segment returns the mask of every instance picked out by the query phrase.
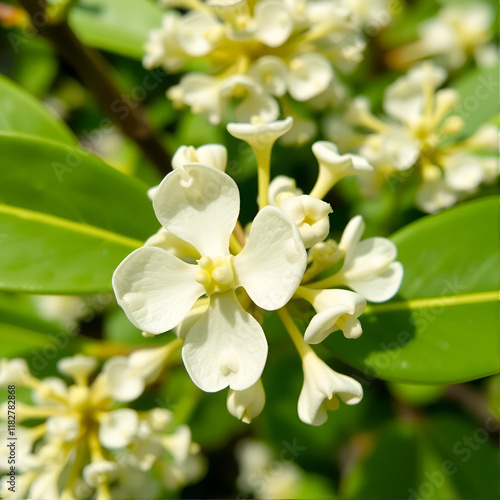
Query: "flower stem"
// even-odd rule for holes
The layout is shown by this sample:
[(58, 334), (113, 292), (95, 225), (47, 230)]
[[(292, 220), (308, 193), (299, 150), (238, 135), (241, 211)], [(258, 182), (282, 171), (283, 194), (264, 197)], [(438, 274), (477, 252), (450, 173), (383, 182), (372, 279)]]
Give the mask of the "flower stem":
[(342, 276), (341, 273), (337, 273), (332, 276), (326, 278), (315, 282), (311, 282), (306, 285), (310, 288), (317, 289), (326, 289), (335, 287), (343, 284)]
[(283, 323), (289, 334), (301, 358), (304, 358), (304, 356), (312, 351), (312, 348), (305, 342), (301, 333), (292, 318), (286, 307), (277, 310), (277, 313)]
[(260, 151), (255, 150), (256, 155), (257, 159), (258, 182), (259, 211), (263, 208), (268, 205), (268, 192), (270, 180), (270, 171), (271, 149), (270, 147), (266, 147)]

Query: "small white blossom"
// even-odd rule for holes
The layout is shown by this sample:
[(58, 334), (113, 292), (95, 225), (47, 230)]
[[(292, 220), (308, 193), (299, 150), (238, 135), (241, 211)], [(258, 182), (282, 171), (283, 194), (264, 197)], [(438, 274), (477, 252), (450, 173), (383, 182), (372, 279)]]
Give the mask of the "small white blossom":
[(253, 386), (243, 391), (237, 391), (229, 390), (227, 400), (227, 406), (229, 413), (241, 420), (245, 423), (249, 423), (260, 414), (265, 404), (265, 392), (260, 378)]
[(477, 59), (480, 54), (479, 49), (486, 47), (492, 36), (495, 17), (492, 7), (487, 2), (476, 1), (446, 5), (434, 16), (421, 22), (418, 27), (419, 40), (408, 45), (405, 45), (389, 54), (390, 61), (395, 65), (404, 65), (424, 58), (433, 57), (436, 62), (448, 68), (458, 68), (466, 63), (468, 57), (472, 55)]
[(278, 206), (282, 200), (288, 197), (301, 195), (303, 194), (302, 190), (297, 187), (295, 179), (282, 175), (276, 177), (270, 182), (268, 192), (269, 204), (274, 206)]
[(395, 261), (397, 254), (397, 248), (391, 241), (385, 238), (375, 237), (361, 240), (365, 225), (362, 216), (355, 216), (347, 225), (339, 243), (339, 249), (344, 253), (344, 262), (342, 267), (335, 277), (338, 283), (342, 283), (372, 302), (383, 302), (389, 300), (399, 289), (403, 275), (403, 267), (401, 263)]
[[(62, 380), (54, 377), (38, 380), (30, 374), (18, 382), (19, 386), (33, 387), (33, 406), (18, 401), (16, 405), (16, 433), (18, 437), (16, 469), (16, 492), (9, 491), (7, 482), (3, 480), (0, 489), (4, 498), (89, 498), (97, 492), (97, 498), (144, 498), (145, 494), (159, 495), (158, 483), (148, 472), (157, 464), (168, 474), (176, 474), (179, 467), (178, 458), (171, 450), (178, 437), (170, 439), (171, 432), (176, 433), (179, 428), (174, 428), (167, 432), (167, 426), (172, 426), (173, 415), (166, 409), (156, 408), (146, 412), (141, 412), (126, 408), (115, 409), (114, 400), (109, 391), (109, 380), (106, 374), (100, 373), (89, 386), (88, 368), (97, 364), (95, 359), (78, 355), (72, 358), (65, 358), (58, 363), (58, 368), (76, 379), (76, 383), (68, 385)], [(184, 472), (184, 484), (199, 477), (204, 472), (193, 460), (199, 459), (199, 448), (191, 441), (188, 427), (182, 426), (181, 433), (189, 435), (188, 445), (185, 438), (181, 447)], [(45, 421), (28, 429), (20, 425), (23, 421), (33, 419)], [(74, 480), (68, 482), (67, 473), (70, 469)], [(14, 359), (10, 363), (19, 364), (22, 360)]]
[(0, 361), (0, 386), (5, 387), (12, 384), (17, 385), (23, 384), (30, 375), (28, 366), (25, 360), (20, 358), (12, 359), (2, 358)]
[(214, 144), (209, 144), (196, 148), (189, 146), (182, 146), (177, 149), (172, 158), (172, 168), (175, 169), (181, 168), (188, 163), (199, 163), (213, 167), (224, 172), (227, 164), (227, 150), (224, 145)]
[(276, 207), (267, 207), (260, 211), (253, 223), (248, 242), (237, 256), (230, 255), (228, 249), (229, 237), (236, 223), (239, 209), (239, 194), (235, 183), (225, 174), (213, 168), (196, 164), (188, 164), (166, 176), (155, 194), (153, 205), (157, 216), (165, 229), (195, 247), (202, 256), (195, 265), (183, 262), (161, 248), (146, 246), (135, 251), (122, 262), (113, 275), (113, 285), (118, 301), (133, 324), (146, 332), (158, 334), (172, 329), (184, 319), (198, 298), (206, 294), (210, 298), (208, 309), (186, 334), (182, 354), (184, 363), (192, 379), (199, 387), (208, 392), (218, 391), (229, 385), (233, 390), (244, 390), (254, 384), (261, 375), (267, 357), (267, 343), (262, 329), (255, 319), (242, 308), (237, 299), (234, 290), (242, 285), (255, 304), (267, 310), (279, 309), (291, 298), (302, 277), (306, 262), (306, 255), (297, 227)]
[(309, 248), (327, 237), (330, 229), (330, 225), (328, 216), (332, 211), (331, 205), (310, 195), (300, 195), (286, 198), (279, 204), (279, 208), (292, 220), (296, 223), (301, 235), (305, 248)]
[[(213, 124), (221, 123), (227, 106), (232, 99), (237, 99), (236, 121), (251, 122), (256, 117), (265, 122), (274, 121), (279, 117), (280, 110), (277, 99), (289, 95), (299, 102), (309, 102), (337, 85), (333, 66), (350, 71), (361, 59), (365, 43), (361, 34), (363, 22), (348, 3), (323, 1), (257, 0), (251, 3), (244, 0), (229, 1), (211, 0), (205, 3), (195, 3), (184, 0), (178, 0), (170, 6), (186, 9), (185, 15), (172, 10), (165, 15), (161, 28), (152, 31), (146, 44), (143, 64), (148, 68), (163, 66), (168, 72), (181, 71), (192, 59), (201, 59), (207, 64), (210, 74), (190, 73), (183, 76), (178, 85), (169, 89), (167, 94), (177, 108), (187, 104), (193, 113), (201, 113)], [(303, 133), (298, 132), (293, 136), (289, 136), (288, 140), (304, 141)], [(330, 105), (330, 101), (324, 101), (323, 106)]]
[(349, 377), (336, 372), (325, 363), (317, 357), (313, 351), (309, 350), (302, 358), (304, 377), (304, 383), (299, 397), (298, 406), (298, 410), (299, 418), (305, 423), (317, 426), (323, 424), (327, 419), (327, 410), (334, 410), (338, 408), (339, 404), (337, 397), (341, 399), (344, 403), (351, 405), (359, 403), (363, 396), (363, 392), (361, 384), (355, 380)]
[(316, 344), (321, 342), (331, 333), (341, 329), (346, 338), (358, 338), (362, 333), (362, 328), (358, 318), (363, 313), (366, 306), (366, 300), (360, 295), (351, 291), (336, 289), (315, 290), (300, 287), (296, 295), (309, 301), (313, 306), (317, 313), (312, 319), (306, 329), (304, 336), (304, 340), (311, 344)]
[(236, 482), (239, 489), (246, 494), (252, 494), (255, 498), (268, 499), (274, 499), (293, 498), (296, 492), (300, 490), (302, 480), (305, 474), (294, 462), (281, 460), (277, 468), (277, 461), (271, 448), (264, 442), (246, 438), (237, 443), (235, 453), (239, 468), (239, 473)]

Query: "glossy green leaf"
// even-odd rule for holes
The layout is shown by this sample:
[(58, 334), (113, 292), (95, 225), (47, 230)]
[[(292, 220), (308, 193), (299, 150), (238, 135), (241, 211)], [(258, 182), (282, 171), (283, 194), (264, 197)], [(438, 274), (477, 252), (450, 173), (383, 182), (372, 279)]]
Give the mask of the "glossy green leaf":
[(366, 444), (360, 454), (362, 458), (343, 479), (340, 490), (342, 498), (359, 499), (375, 498), (392, 499), (411, 499), (448, 500), (458, 498), (474, 498), (484, 500), (497, 497), (497, 462), (496, 451), (487, 432), (485, 427), (478, 427), (464, 418), (448, 414), (439, 414), (424, 421), (394, 421), (380, 429)]
[(164, 10), (155, 2), (144, 0), (80, 0), (72, 9), (69, 16), (69, 23), (83, 42), (96, 48), (139, 59), (144, 55), (143, 47), (151, 30), (160, 27)]
[(405, 274), (399, 294), (387, 304), (370, 305), (361, 319), (364, 331), (360, 339), (354, 341), (332, 334), (326, 342), (337, 356), (362, 370), (368, 380), (374, 377), (410, 383), (451, 383), (484, 377), (500, 371), (498, 352), (499, 340), (498, 332), (499, 246), (497, 231), (498, 225), (498, 201), (496, 197), (473, 201), (440, 214), (426, 217), (407, 226), (392, 237), (398, 248), (398, 259), (404, 264)]
[(112, 273), (121, 260), (158, 229), (158, 225), (151, 204), (146, 195), (147, 186), (113, 169), (86, 151), (30, 137), (20, 137), (0, 134), (0, 245), (0, 289), (48, 294), (72, 294), (110, 291)]
[(71, 145), (75, 145), (77, 141), (76, 138), (63, 122), (54, 116), (39, 102), (27, 92), (4, 76), (0, 75), (0, 133), (7, 132), (29, 134)]
[(498, 93), (499, 81), (498, 66), (493, 67), (477, 68), (467, 73), (451, 85), (458, 92), (460, 99), (458, 108), (453, 112), (464, 119), (464, 128), (457, 136), (467, 137), (474, 133), (477, 128), (487, 122), (499, 112), (498, 107)]

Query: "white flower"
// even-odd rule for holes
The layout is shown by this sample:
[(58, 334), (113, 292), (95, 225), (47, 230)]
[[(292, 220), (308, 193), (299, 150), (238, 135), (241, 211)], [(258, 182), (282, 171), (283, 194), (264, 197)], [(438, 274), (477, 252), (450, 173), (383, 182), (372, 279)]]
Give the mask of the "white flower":
[(194, 113), (203, 114), (211, 125), (216, 125), (220, 123), (225, 106), (225, 99), (220, 92), (220, 83), (213, 77), (199, 73), (192, 73), (183, 77), (178, 85), (170, 88), (167, 92), (167, 96), (173, 100), (175, 105), (179, 106), (184, 103), (191, 107)]
[(296, 464), (287, 460), (278, 462), (274, 457), (273, 451), (266, 443), (246, 438), (236, 443), (235, 453), (239, 468), (239, 474), (236, 481), (237, 487), (244, 492), (253, 494), (254, 498), (269, 499), (276, 499), (293, 498), (300, 489), (303, 472)]
[(292, 196), (296, 196), (304, 194), (301, 189), (297, 188), (295, 179), (283, 175), (279, 175), (270, 182), (268, 192), (269, 204), (274, 206), (278, 206), (281, 201), (286, 198)]
[(259, 379), (256, 384), (243, 391), (237, 391), (229, 390), (227, 400), (227, 407), (229, 412), (235, 417), (246, 423), (250, 423), (252, 419), (258, 416), (264, 407), (265, 403), (265, 392), (261, 380)]
[(34, 304), (40, 315), (50, 321), (56, 321), (67, 331), (77, 331), (79, 322), (92, 312), (89, 306), (82, 297), (76, 296), (39, 295), (41, 296), (33, 296)]
[(107, 361), (103, 368), (103, 372), (106, 376), (109, 390), (112, 396), (115, 400), (125, 402), (137, 399), (143, 392), (146, 385), (154, 381), (158, 376), (170, 352), (168, 343), (166, 346), (148, 349), (141, 349), (134, 352), (128, 357), (116, 356)]
[(450, 187), (443, 177), (440, 168), (434, 165), (428, 165), (424, 171), (424, 178), (422, 183), (417, 192), (417, 205), (425, 212), (430, 213), (434, 213), (453, 205), (458, 201), (459, 197), (457, 191)]
[(288, 84), (290, 95), (298, 101), (307, 101), (317, 96), (326, 90), (329, 86), (333, 79), (333, 70), (330, 63), (326, 57), (319, 54), (307, 53), (298, 56), (290, 61), (289, 66)]
[(188, 58), (188, 56), (184, 51), (179, 42), (178, 37), (179, 21), (180, 17), (178, 13), (174, 12), (167, 15), (163, 18), (162, 28), (152, 31), (145, 46), (146, 53), (143, 59), (143, 63), (146, 68), (151, 69), (160, 65), (169, 71), (177, 71), (182, 67)]
[(0, 386), (5, 387), (9, 385), (21, 385), (30, 375), (28, 366), (25, 360), (20, 358), (11, 359), (1, 358), (0, 361)]
[(283, 4), (283, 3), (277, 0), (264, 0), (256, 3), (255, 7), (254, 18), (255, 23), (254, 34), (255, 38), (269, 47), (280, 47), (289, 37), (293, 30), (293, 21), (288, 11)]
[(286, 198), (279, 204), (279, 208), (296, 223), (301, 235), (305, 248), (309, 248), (327, 237), (330, 227), (328, 215), (332, 212), (331, 205), (310, 195), (300, 195)]
[(217, 37), (211, 37), (210, 34), (219, 34), (219, 23), (216, 17), (209, 14), (201, 10), (197, 11), (190, 11), (178, 21), (177, 36), (177, 41), (180, 47), (190, 56), (197, 57), (205, 55), (213, 49), (215, 45), (213, 41), (217, 42)]
[(257, 381), (263, 369), (267, 354), (267, 343), (262, 329), (255, 319), (240, 306), (234, 290), (242, 285), (256, 305), (268, 310), (278, 309), (288, 302), (300, 282), (306, 263), (306, 255), (297, 227), (276, 207), (267, 207), (259, 212), (253, 223), (248, 242), (240, 253), (233, 257), (228, 252), (229, 238), (236, 223), (239, 209), (239, 193), (236, 185), (230, 177), (216, 169), (196, 164), (188, 164), (167, 175), (156, 192), (153, 203), (156, 214), (165, 229), (195, 247), (202, 256), (195, 264), (187, 264), (161, 248), (146, 246), (135, 251), (122, 262), (113, 275), (113, 286), (119, 303), (133, 324), (146, 332), (158, 334), (172, 329), (184, 319), (198, 298), (205, 294), (210, 298), (207, 310), (186, 334), (182, 355), (185, 366), (196, 385), (208, 392), (215, 392), (229, 385), (233, 390), (245, 390)]
[(444, 178), (446, 183), (450, 188), (459, 192), (474, 192), (484, 180), (484, 172), (479, 157), (461, 152), (458, 152), (443, 159), (442, 163), (444, 170)]
[(306, 329), (304, 336), (304, 340), (311, 344), (316, 344), (321, 342), (331, 333), (338, 330), (342, 330), (346, 338), (356, 339), (362, 334), (362, 328), (358, 318), (363, 312), (366, 306), (366, 300), (358, 294), (350, 291), (337, 289), (316, 290), (300, 287), (296, 295), (309, 301), (313, 306), (317, 313), (312, 319)]
[(270, 151), (276, 140), (285, 134), (292, 128), (293, 122), (293, 117), (287, 117), (286, 119), (269, 123), (258, 122), (254, 123), (228, 123), (227, 128), (228, 132), (233, 136), (248, 143), (255, 152), (257, 156), (265, 151)]
[(261, 85), (265, 92), (277, 97), (281, 97), (287, 92), (287, 80), (288, 70), (284, 61), (276, 56), (268, 55), (257, 59), (250, 67), (248, 71), (248, 75)]
[(414, 166), (419, 156), (421, 147), (420, 143), (409, 135), (405, 128), (394, 126), (383, 132), (369, 135), (360, 149), (359, 152), (362, 157), (366, 158), (369, 163), (375, 167), (375, 171), (382, 169), (401, 170), (406, 170)]
[(66, 416), (56, 416), (49, 418), (46, 422), (47, 427), (47, 431), (52, 437), (57, 437), (63, 441), (68, 442), (74, 441), (79, 436), (80, 432), (80, 423), (78, 419), (74, 417)]
[(490, 5), (484, 2), (473, 2), (456, 5), (451, 4), (441, 9), (436, 16), (422, 22), (419, 28), (420, 40), (409, 47), (408, 57), (438, 56), (440, 62), (451, 68), (457, 68), (464, 64), (468, 55), (478, 47), (486, 43), (491, 37), (491, 27), (494, 21), (494, 14)]
[(321, 199), (338, 181), (347, 176), (353, 175), (357, 175), (372, 171), (373, 167), (365, 159), (358, 155), (348, 154), (340, 155), (335, 144), (324, 141), (320, 141), (313, 144), (312, 148), (313, 152), (319, 163), (319, 171), (317, 181), (310, 194)]
[(360, 241), (365, 228), (362, 216), (355, 216), (346, 226), (339, 244), (339, 248), (345, 255), (342, 268), (334, 277), (338, 283), (342, 283), (372, 302), (383, 302), (389, 300), (399, 289), (403, 275), (403, 267), (401, 263), (395, 261), (397, 254), (397, 248), (389, 239), (376, 237)]
[(469, 138), (465, 141), (468, 148), (472, 149), (489, 151), (493, 152), (497, 152), (499, 148), (499, 130), (497, 126), (487, 123), (478, 128), (478, 130)]
[(61, 406), (61, 398), (66, 399), (68, 396), (68, 389), (66, 384), (62, 379), (55, 377), (47, 377), (41, 381), (36, 386), (32, 393), (32, 400), (36, 405), (40, 405)]
[(290, 131), (280, 138), (280, 144), (286, 146), (300, 146), (312, 140), (317, 134), (317, 125), (313, 120), (305, 119), (298, 116), (295, 117), (293, 126)]
[(227, 150), (224, 145), (214, 144), (207, 144), (197, 148), (190, 146), (182, 146), (177, 149), (172, 158), (172, 168), (177, 169), (182, 167), (188, 163), (199, 163), (213, 167), (224, 172), (227, 164)]
[(95, 371), (97, 364), (95, 358), (90, 357), (79, 354), (59, 360), (57, 364), (58, 370), (62, 373), (73, 378), (77, 382), (81, 381), (85, 382), (91, 374)]
[(93, 462), (84, 467), (83, 472), (83, 479), (89, 486), (94, 488), (104, 483), (109, 483), (115, 480), (118, 476), (118, 467), (116, 463), (108, 461), (102, 460), (103, 461)]
[[(16, 402), (16, 433), (18, 437), (16, 465), (16, 488), (15, 497), (48, 499), (59, 498), (62, 489), (64, 498), (90, 498), (95, 487), (99, 498), (133, 498), (154, 497), (158, 495), (157, 482), (143, 473), (155, 465), (168, 469), (169, 464), (176, 470), (180, 467), (165, 454), (170, 450), (169, 435), (165, 433), (166, 427), (172, 424), (173, 416), (168, 410), (156, 408), (146, 412), (137, 412), (129, 408), (113, 409), (114, 401), (109, 392), (109, 386), (106, 374), (98, 374), (89, 386), (88, 367), (97, 364), (95, 360), (78, 355), (73, 358), (64, 358), (58, 367), (75, 377), (75, 383), (68, 385), (60, 379), (52, 377), (41, 381), (29, 374), (19, 382), (20, 386), (34, 387), (33, 398), (34, 406), (20, 402)], [(26, 419), (45, 420), (41, 424), (28, 428), (18, 425)], [(200, 450), (189, 438), (189, 446), (186, 461)], [(184, 475), (185, 481), (196, 477), (186, 471)], [(170, 343), (172, 350), (181, 343), (178, 339)], [(8, 497), (4, 481), (1, 486), (3, 496)], [(143, 353), (139, 352), (139, 365), (145, 362)], [(0, 454), (3, 458), (7, 458), (8, 449)], [(73, 479), (67, 479), (69, 470)]]
[(327, 410), (334, 410), (338, 408), (339, 404), (337, 396), (347, 404), (352, 405), (359, 403), (363, 396), (363, 392), (361, 384), (355, 380), (349, 377), (338, 373), (331, 369), (328, 365), (318, 358), (311, 349), (302, 358), (304, 374), (304, 383), (299, 397), (298, 406), (298, 410), (299, 418), (305, 423), (317, 426), (323, 424), (327, 419)]
[[(177, 0), (169, 5), (187, 10), (183, 15), (173, 12), (166, 14), (161, 29), (152, 31), (145, 47), (146, 53), (143, 62), (146, 67), (163, 66), (168, 71), (181, 71), (193, 59), (202, 58), (207, 74), (189, 73), (182, 78), (180, 84), (170, 89), (167, 94), (177, 107), (188, 105), (193, 113), (202, 113), (213, 125), (221, 122), (226, 106), (231, 98), (243, 99), (236, 109), (236, 121), (251, 122), (254, 116), (265, 122), (276, 120), (279, 116), (278, 99), (288, 94), (297, 101), (307, 102), (331, 89), (334, 82), (334, 64), (341, 69), (352, 69), (361, 59), (366, 44), (361, 35), (362, 24), (349, 5), (339, 5), (330, 1), (258, 0), (251, 2), (244, 0), (212, 0), (199, 4), (183, 0)], [(312, 123), (306, 121), (300, 131), (289, 136), (288, 140), (305, 141), (304, 130), (311, 137)], [(328, 97), (321, 106), (319, 99), (314, 105), (323, 109), (332, 102)]]
[[(447, 76), (446, 71), (442, 68), (436, 66), (429, 62), (425, 62), (413, 68), (404, 76), (398, 79), (386, 89), (383, 103), (385, 112), (392, 117), (402, 122), (411, 126), (417, 124), (422, 118), (427, 95), (432, 94), (443, 84)], [(430, 89), (426, 92), (426, 88)]]
[(115, 449), (122, 448), (128, 445), (137, 432), (139, 423), (138, 414), (133, 410), (128, 408), (124, 408), (105, 413), (101, 416), (99, 428), (99, 440), (107, 449)]

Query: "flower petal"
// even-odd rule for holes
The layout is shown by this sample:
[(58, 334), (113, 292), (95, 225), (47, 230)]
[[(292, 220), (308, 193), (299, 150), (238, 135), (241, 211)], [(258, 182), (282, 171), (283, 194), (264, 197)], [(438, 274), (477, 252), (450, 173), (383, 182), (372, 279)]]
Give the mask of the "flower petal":
[(342, 304), (336, 304), (316, 314), (311, 320), (304, 334), (304, 339), (307, 343), (316, 344), (321, 342), (331, 333), (332, 333), (340, 328), (335, 324), (341, 315), (348, 313), (348, 307)]
[(267, 55), (256, 60), (249, 68), (248, 74), (261, 85), (266, 92), (278, 97), (283, 96), (286, 92), (286, 81), (288, 69), (284, 61), (280, 58), (271, 55)]
[(395, 295), (399, 289), (404, 274), (403, 265), (399, 262), (394, 262), (389, 266), (385, 272), (368, 280), (346, 280), (345, 282), (348, 286), (368, 300), (375, 303), (387, 301)]
[(289, 68), (288, 83), (290, 95), (297, 101), (306, 101), (316, 96), (327, 89), (333, 78), (333, 70), (329, 61), (325, 56), (315, 53), (305, 53), (294, 58), (290, 61)]
[(365, 229), (365, 224), (362, 216), (359, 215), (352, 218), (346, 226), (343, 232), (341, 239), (339, 243), (339, 249), (347, 253), (349, 249), (353, 249), (357, 245), (361, 238)]
[(241, 420), (245, 423), (249, 423), (260, 414), (265, 404), (265, 392), (260, 378), (257, 383), (244, 391), (237, 391), (229, 390), (227, 400), (227, 407), (229, 412), (235, 417)]
[(110, 394), (116, 401), (127, 402), (137, 399), (143, 392), (146, 384), (144, 378), (137, 373), (133, 373), (130, 368), (128, 358), (123, 356), (115, 356), (107, 361), (104, 365), (103, 372), (106, 377), (106, 381)]
[(205, 293), (204, 287), (195, 281), (196, 266), (183, 262), (166, 251), (157, 247), (150, 246), (140, 248), (131, 253), (118, 267), (113, 275), (112, 282), (118, 304), (122, 307), (128, 318), (136, 327), (149, 333), (159, 334), (169, 330), (176, 326), (187, 314), (197, 299)]
[(386, 238), (380, 237), (373, 237), (360, 242), (346, 254), (345, 261), (342, 272), (346, 278), (355, 280), (368, 279), (383, 272), (397, 258), (397, 248), (395, 244)]
[(236, 110), (236, 121), (244, 123), (251, 123), (257, 118), (266, 123), (274, 121), (279, 117), (280, 111), (279, 106), (275, 98), (265, 92), (259, 91), (252, 91), (250, 90), (247, 95), (237, 107)]
[(267, 343), (263, 330), (257, 321), (241, 307), (233, 290), (218, 294), (213, 294), (210, 298), (210, 304), (208, 310), (187, 334), (182, 351), (182, 357), (187, 370), (192, 380), (198, 387), (207, 392), (214, 392), (222, 390), (229, 385), (232, 390), (244, 390), (255, 384), (261, 375), (267, 358)]
[(203, 256), (216, 257), (228, 255), (229, 238), (235, 226), (239, 211), (239, 193), (235, 182), (226, 174), (214, 168), (198, 164), (186, 164), (181, 168), (177, 169), (166, 176), (157, 189), (153, 202), (153, 206), (156, 214), (163, 227), (178, 237), (194, 246)]
[(256, 27), (255, 38), (266, 45), (273, 47), (280, 47), (289, 37), (293, 30), (293, 21), (288, 11), (282, 2), (271, 0), (259, 1), (255, 6), (255, 18), (257, 25)]
[(307, 256), (298, 228), (279, 208), (269, 206), (262, 209), (257, 215), (252, 225), (247, 243), (243, 249), (233, 260), (233, 266), (237, 283), (245, 288), (253, 302), (263, 309), (274, 310), (284, 306), (291, 298), (302, 278), (306, 266)]
[(361, 384), (352, 378), (336, 372), (325, 363), (311, 350), (303, 358), (304, 382), (299, 398), (298, 405), (298, 410), (299, 418), (305, 423), (317, 426), (323, 424), (327, 419), (327, 409), (334, 410), (338, 408), (338, 402), (336, 399), (336, 395), (345, 403), (351, 405), (359, 403), (363, 395), (363, 390)]
[(99, 430), (99, 440), (103, 446), (109, 449), (115, 449), (122, 448), (128, 445), (136, 433), (139, 424), (139, 420), (136, 411), (128, 408), (123, 408), (103, 414), (100, 421)]

